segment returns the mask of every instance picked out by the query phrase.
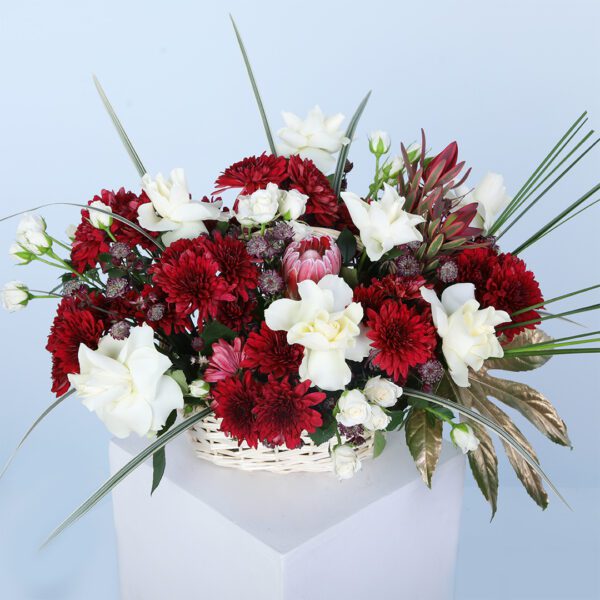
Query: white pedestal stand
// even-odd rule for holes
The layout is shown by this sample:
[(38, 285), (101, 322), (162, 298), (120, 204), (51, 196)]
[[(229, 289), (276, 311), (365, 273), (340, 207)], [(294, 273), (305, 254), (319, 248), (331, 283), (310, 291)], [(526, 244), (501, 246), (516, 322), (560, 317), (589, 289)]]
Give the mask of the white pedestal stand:
[[(401, 434), (388, 434), (388, 447), (378, 459), (365, 461), (362, 469), (352, 480), (339, 482), (333, 474), (296, 474), (248, 473), (216, 466), (196, 458), (184, 437), (167, 446), (167, 470), (159, 488), (150, 498), (151, 464), (143, 465), (116, 488), (113, 498), (118, 545), (122, 600), (342, 600), (447, 600), (452, 598), (464, 472), (464, 458), (446, 441), (430, 490), (421, 482)], [(113, 472), (143, 448), (141, 440), (112, 441), (109, 454)]]

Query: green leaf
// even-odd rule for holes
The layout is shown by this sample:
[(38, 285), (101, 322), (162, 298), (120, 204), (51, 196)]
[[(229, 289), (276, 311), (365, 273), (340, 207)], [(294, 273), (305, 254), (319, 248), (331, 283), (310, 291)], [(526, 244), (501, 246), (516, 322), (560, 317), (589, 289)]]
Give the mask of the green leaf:
[(212, 413), (212, 409), (208, 408), (193, 415), (178, 425), (174, 427), (159, 437), (112, 476), (61, 524), (54, 530), (42, 545), (44, 547), (64, 530), (74, 523), (91, 509), (115, 487), (148, 458), (163, 448), (173, 439), (180, 435), (195, 423)]
[(151, 496), (159, 485), (161, 481), (165, 471), (166, 465), (166, 461), (165, 448), (163, 447), (153, 455), (153, 477), (152, 481)]
[(343, 266), (341, 269), (340, 274), (346, 283), (353, 289), (358, 285), (358, 273), (357, 269), (349, 267)]
[(276, 148), (267, 117), (257, 84), (252, 70), (246, 50), (233, 16), (230, 13), (230, 17), (235, 33), (243, 58), (250, 81), (261, 117), (271, 152), (273, 155), (277, 156)]
[(328, 441), (335, 436), (337, 429), (337, 423), (332, 414), (323, 417), (323, 425), (312, 433), (308, 434), (315, 445), (320, 445)]
[(373, 454), (373, 458), (376, 458), (381, 455), (381, 454), (385, 448), (386, 444), (386, 439), (385, 434), (381, 431), (375, 431), (374, 436)]
[(336, 241), (342, 256), (343, 263), (348, 263), (355, 257), (357, 249), (357, 243), (354, 234), (346, 227), (339, 235)]
[(181, 389), (182, 393), (185, 395), (189, 394), (189, 386), (185, 374), (182, 370), (174, 370), (167, 374), (175, 380)]
[(122, 142), (138, 172), (140, 177), (143, 177), (147, 172), (130, 140), (106, 95), (100, 83), (94, 74), (93, 78), (95, 86), (106, 109), (117, 131)]
[(424, 482), (430, 487), (433, 474), (439, 458), (442, 442), (442, 422), (428, 413), (427, 411), (419, 408), (413, 408), (410, 412), (405, 424), (406, 436), (406, 441), (410, 452)]
[(407, 413), (405, 410), (392, 410), (388, 412), (388, 413), (391, 418), (390, 422), (387, 427), (385, 431), (394, 431), (398, 429), (401, 429), (404, 424), (404, 421), (406, 417)]
[(214, 320), (206, 324), (202, 332), (201, 336), (207, 346), (209, 346), (220, 339), (224, 339), (228, 341), (233, 340), (238, 334), (218, 321)]
[(345, 165), (358, 123), (371, 94), (370, 90), (362, 100), (349, 123), (346, 133), (346, 137), (350, 140), (340, 151), (336, 167), (334, 178), (333, 189), (337, 197), (339, 197), (343, 178)]
[(27, 439), (34, 430), (41, 422), (44, 418), (66, 399), (74, 393), (75, 389), (71, 389), (57, 399), (48, 407), (40, 415), (33, 423), (25, 433), (0, 472), (0, 479), (1, 479), (13, 461), (15, 457)]

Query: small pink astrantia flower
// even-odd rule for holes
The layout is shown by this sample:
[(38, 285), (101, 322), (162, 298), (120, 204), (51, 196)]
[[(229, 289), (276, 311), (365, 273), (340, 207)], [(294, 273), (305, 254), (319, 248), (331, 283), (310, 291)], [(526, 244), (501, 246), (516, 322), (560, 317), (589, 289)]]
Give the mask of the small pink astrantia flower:
[(239, 337), (234, 339), (232, 345), (222, 339), (214, 343), (212, 346), (213, 353), (209, 360), (209, 364), (205, 372), (203, 379), (208, 382), (214, 383), (225, 379), (235, 374), (239, 371), (241, 363), (244, 357), (244, 353), (242, 347), (242, 341)]
[(298, 298), (298, 283), (305, 280), (311, 280), (317, 283), (327, 274), (338, 275), (341, 268), (342, 259), (340, 249), (332, 238), (326, 235), (322, 236), (315, 235), (290, 244), (286, 249), (283, 258), (283, 273), (289, 296), (293, 298)]

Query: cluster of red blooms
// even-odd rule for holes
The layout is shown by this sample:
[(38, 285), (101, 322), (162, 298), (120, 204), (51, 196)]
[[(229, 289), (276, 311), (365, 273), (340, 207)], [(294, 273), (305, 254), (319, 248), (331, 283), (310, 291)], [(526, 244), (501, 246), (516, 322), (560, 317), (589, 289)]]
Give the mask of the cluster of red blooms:
[[(283, 223), (272, 237), (244, 238), (235, 224), (221, 229), (209, 222), (210, 233), (193, 239), (177, 240), (160, 253), (149, 238), (115, 218), (108, 232), (93, 226), (85, 209), (72, 244), (71, 263), (78, 273), (103, 272), (108, 278), (103, 288), (98, 277), (87, 278), (90, 285), (65, 279), (65, 296), (59, 306), (46, 347), (52, 354), (53, 391), (59, 396), (69, 390), (68, 374), (79, 372), (78, 351), (81, 343), (95, 350), (103, 334), (124, 340), (131, 326), (146, 323), (154, 327), (164, 347), (177, 346), (176, 355), (190, 353), (189, 379), (199, 376), (211, 384), (210, 396), (216, 416), (222, 419), (222, 431), (254, 447), (259, 443), (295, 448), (301, 444), (301, 432), (314, 432), (323, 424), (322, 404), (329, 398), (308, 381), (300, 381), (299, 371), (304, 348), (288, 344), (285, 331), (271, 331), (264, 321), (264, 309), (274, 298), (295, 294), (286, 278), (283, 255), (293, 238)], [(489, 242), (486, 246), (454, 251), (442, 277), (434, 271), (422, 271), (414, 254), (400, 255), (401, 271), (388, 270), (377, 264), (354, 288), (354, 300), (364, 307), (363, 325), (372, 350), (365, 363), (351, 366), (358, 380), (379, 373), (403, 385), (413, 376), (425, 386), (437, 383), (443, 359), (429, 304), (422, 299), (419, 288), (426, 285), (440, 291), (449, 283), (472, 282), (481, 307), (493, 306), (512, 315), (516, 326), (501, 331), (507, 341), (540, 318), (536, 309), (544, 303), (538, 284), (521, 259), (497, 252)], [(309, 197), (303, 219), (309, 224), (343, 231), (350, 223), (346, 208), (339, 203), (327, 178), (309, 161), (296, 156), (285, 158), (263, 154), (245, 159), (226, 169), (217, 180), (215, 194), (233, 188), (246, 195), (273, 183), (285, 190), (295, 189)], [(137, 209), (150, 200), (143, 192), (138, 196), (122, 189), (115, 193), (104, 190), (91, 201), (101, 200), (117, 214), (137, 224)], [(204, 327), (214, 320), (230, 330), (225, 338), (206, 346), (201, 343)], [(331, 243), (311, 245), (311, 256), (332, 252)], [(430, 173), (435, 167), (435, 159), (427, 166)]]

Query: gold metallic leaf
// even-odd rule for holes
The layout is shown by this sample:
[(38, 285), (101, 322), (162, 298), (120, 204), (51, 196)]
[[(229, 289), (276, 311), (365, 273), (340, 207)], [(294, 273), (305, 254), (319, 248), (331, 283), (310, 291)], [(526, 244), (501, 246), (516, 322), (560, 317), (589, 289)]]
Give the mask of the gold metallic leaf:
[(548, 399), (542, 394), (528, 385), (510, 380), (493, 377), (487, 373), (484, 368), (476, 373), (470, 373), (470, 381), (477, 383), (486, 395), (493, 397), (519, 412), (526, 418), (542, 433), (555, 443), (566, 446), (571, 446), (566, 425)]
[[(527, 371), (536, 369), (544, 365), (552, 356), (505, 356), (507, 357), (488, 359), (485, 363), (486, 369), (494, 369), (510, 371)], [(513, 349), (527, 345), (552, 341), (553, 338), (540, 329), (531, 330), (527, 329), (517, 335), (510, 343), (503, 345), (504, 349)]]
[(442, 439), (442, 422), (423, 409), (417, 408), (413, 408), (408, 417), (405, 425), (407, 445), (424, 482), (431, 488), (431, 480), (438, 461), (441, 449)]

